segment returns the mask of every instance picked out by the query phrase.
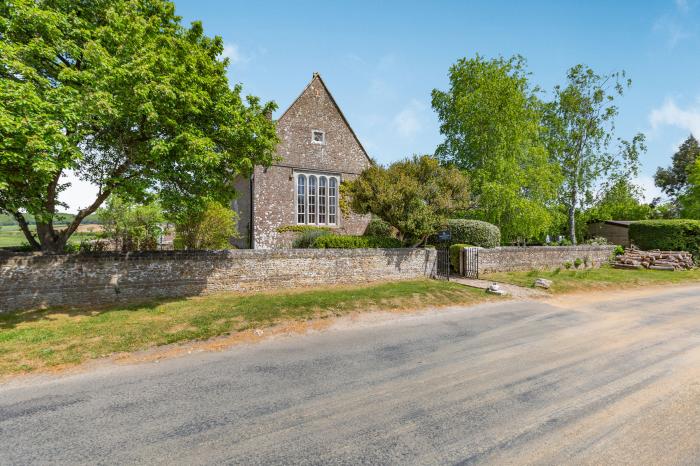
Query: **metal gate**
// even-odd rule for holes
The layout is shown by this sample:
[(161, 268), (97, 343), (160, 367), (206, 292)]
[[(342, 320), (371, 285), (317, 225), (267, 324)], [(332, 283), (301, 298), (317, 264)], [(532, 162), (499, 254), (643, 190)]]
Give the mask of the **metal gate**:
[(445, 247), (440, 247), (435, 251), (437, 252), (436, 269), (436, 278), (439, 279), (450, 280), (450, 265), (449, 248)]
[(463, 248), (461, 256), (461, 274), (467, 278), (471, 278), (478, 279), (479, 274), (478, 271), (479, 267), (478, 252), (478, 248), (472, 247), (468, 248)]

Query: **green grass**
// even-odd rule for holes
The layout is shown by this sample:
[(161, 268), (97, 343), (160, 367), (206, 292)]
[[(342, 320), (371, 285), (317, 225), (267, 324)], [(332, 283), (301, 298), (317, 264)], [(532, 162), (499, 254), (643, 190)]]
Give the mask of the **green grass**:
[[(21, 246), (28, 243), (23, 233), (17, 225), (4, 225), (0, 227), (0, 247), (12, 247)], [(79, 244), (82, 240), (89, 239), (93, 239), (97, 237), (95, 233), (85, 232), (75, 232), (69, 239), (69, 243)], [(32, 231), (35, 229), (31, 226)]]
[(615, 269), (607, 266), (596, 269), (541, 271), (492, 273), (482, 278), (504, 283), (509, 283), (531, 288), (536, 278), (545, 278), (553, 281), (553, 285), (549, 290), (553, 293), (566, 293), (596, 289), (615, 288), (613, 289), (669, 284), (676, 284), (692, 282), (700, 282), (700, 268), (688, 271), (675, 271), (635, 270)]
[(481, 291), (446, 281), (420, 280), (351, 287), (258, 294), (219, 294), (133, 306), (104, 309), (53, 309), (18, 312), (0, 315), (0, 376), (59, 366), (72, 365), (118, 352), (130, 352), (183, 341), (198, 340), (269, 326), (282, 322), (299, 321), (341, 315), (355, 311), (412, 309), (459, 304), (466, 305), (497, 298), (486, 295)]

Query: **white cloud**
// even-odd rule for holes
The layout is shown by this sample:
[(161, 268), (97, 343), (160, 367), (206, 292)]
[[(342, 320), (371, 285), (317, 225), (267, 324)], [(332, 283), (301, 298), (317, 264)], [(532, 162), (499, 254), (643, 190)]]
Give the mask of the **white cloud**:
[(687, 130), (697, 137), (700, 136), (700, 105), (697, 104), (693, 107), (682, 108), (677, 105), (674, 99), (667, 99), (662, 106), (651, 111), (649, 118), (652, 129), (656, 129), (660, 126), (667, 125)]
[(426, 109), (426, 106), (417, 100), (414, 99), (393, 118), (393, 124), (395, 129), (399, 135), (405, 138), (412, 138), (422, 131), (423, 127), (422, 117)]
[(244, 55), (241, 51), (240, 46), (234, 43), (225, 43), (223, 52), (222, 56), (225, 58), (229, 58), (231, 64), (234, 65), (240, 64), (244, 64), (250, 61), (250, 56)]
[(675, 0), (675, 3), (678, 10), (684, 13), (688, 12), (690, 8), (690, 6), (688, 0)]
[(674, 48), (682, 41), (693, 37), (696, 35), (687, 29), (678, 21), (667, 16), (663, 16), (654, 23), (653, 30), (665, 36), (667, 46), (670, 48)]

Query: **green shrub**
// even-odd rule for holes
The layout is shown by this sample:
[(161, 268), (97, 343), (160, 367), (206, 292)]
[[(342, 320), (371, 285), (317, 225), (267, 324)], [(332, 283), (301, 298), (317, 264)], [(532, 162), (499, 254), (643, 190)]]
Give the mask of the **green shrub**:
[(402, 247), (401, 241), (395, 238), (386, 237), (368, 236), (336, 235), (324, 235), (316, 238), (310, 247), (315, 248), (354, 249), (355, 248), (398, 248)]
[(499, 228), (495, 225), (485, 222), (477, 220), (457, 219), (449, 219), (448, 223), (452, 236), (452, 242), (455, 244), (470, 244), (476, 246), (487, 248), (493, 248), (500, 245), (501, 237)]
[(298, 237), (293, 240), (292, 247), (295, 248), (312, 248), (314, 243), (318, 238), (326, 236), (331, 236), (332, 234), (330, 231), (318, 229), (311, 229), (302, 232)]
[(689, 251), (697, 262), (700, 257), (700, 221), (696, 220), (675, 219), (673, 220), (648, 220), (631, 223), (629, 229), (629, 235), (631, 243), (643, 250), (647, 250), (658, 249), (662, 250)]
[(373, 217), (370, 221), (364, 233), (365, 236), (388, 237), (393, 237), (392, 228), (389, 223), (377, 217)]
[(460, 252), (463, 248), (470, 247), (472, 246), (467, 244), (457, 243), (459, 244), (452, 244), (449, 249), (450, 263), (452, 268), (455, 272), (459, 272), (459, 268)]
[(303, 233), (311, 231), (333, 231), (330, 227), (317, 226), (313, 225), (288, 225), (279, 227), (275, 230), (280, 233), (287, 232), (296, 232)]
[(584, 242), (584, 244), (589, 245), (607, 245), (609, 244), (608, 240), (604, 237), (594, 237), (589, 239)]
[(612, 254), (614, 259), (616, 257), (624, 254), (624, 249), (621, 245), (617, 245), (614, 249)]
[(576, 258), (573, 263), (574, 267), (578, 269), (583, 263), (583, 260), (580, 258)]
[(572, 265), (573, 266), (572, 262), (568, 261), (567, 261), (563, 263), (564, 267), (568, 270), (571, 269)]

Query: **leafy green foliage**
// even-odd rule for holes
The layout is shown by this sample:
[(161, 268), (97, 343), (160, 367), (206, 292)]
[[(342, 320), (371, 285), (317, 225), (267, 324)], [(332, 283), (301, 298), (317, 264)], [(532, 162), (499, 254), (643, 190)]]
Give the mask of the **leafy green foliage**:
[(651, 205), (643, 203), (640, 199), (642, 195), (641, 190), (626, 179), (619, 179), (614, 183), (607, 187), (591, 209), (586, 212), (588, 221), (623, 220), (645, 220), (651, 218), (654, 214), (654, 210)]
[(620, 245), (616, 245), (613, 251), (612, 256), (613, 259), (616, 258), (616, 257), (624, 254), (624, 247), (623, 247)]
[(573, 262), (574, 267), (578, 269), (584, 262), (581, 258), (576, 258)]
[[(249, 174), (255, 165), (269, 165), (275, 156), (276, 134), (274, 123), (264, 116), (276, 107), (273, 103), (261, 104), (257, 97), (242, 98), (240, 85), (230, 89), (227, 74), (228, 59), (222, 59), (223, 40), (206, 36), (199, 21), (183, 27), (172, 2), (166, 0), (52, 1), (17, 0), (0, 3), (0, 205), (0, 213), (10, 214), (23, 226), (25, 212), (37, 218), (36, 236), (27, 228), (22, 228), (33, 248), (59, 252), (83, 220), (113, 194), (124, 199), (141, 202), (155, 191), (166, 210), (202, 205), (207, 197), (226, 205), (236, 194), (231, 179), (239, 173)], [(67, 187), (60, 177), (69, 171), (101, 188), (97, 196), (63, 231), (54, 229), (59, 193)]]
[(447, 222), (451, 232), (453, 242), (467, 244), (487, 248), (493, 248), (499, 246), (501, 241), (501, 236), (499, 228), (492, 224), (478, 220), (458, 219), (451, 219)]
[(697, 262), (700, 258), (700, 221), (696, 220), (676, 219), (670, 220), (649, 220), (641, 221), (630, 224), (629, 231), (630, 242), (643, 250), (659, 249), (663, 250), (686, 251), (691, 253)]
[(391, 225), (385, 221), (379, 218), (373, 217), (368, 224), (365, 230), (364, 235), (368, 236), (389, 237), (393, 237), (393, 233)]
[(465, 175), (458, 168), (441, 166), (435, 158), (428, 156), (415, 156), (412, 158), (393, 163), (387, 169), (375, 164), (363, 171), (348, 187), (353, 210), (362, 214), (372, 213), (386, 222), (396, 229), (398, 238), (406, 245), (417, 246), (424, 243), (427, 238), (445, 224), (450, 215), (469, 208), (469, 184)]
[(450, 263), (453, 271), (459, 272), (460, 267), (459, 260), (460, 262), (461, 253), (462, 249), (473, 246), (474, 245), (457, 243), (450, 245), (449, 250)]
[(316, 229), (311, 229), (302, 232), (293, 242), (292, 247), (295, 248), (312, 248), (315, 240), (323, 236), (329, 235), (333, 234), (328, 230)]
[(154, 250), (158, 249), (159, 239), (163, 231), (161, 226), (164, 222), (163, 211), (158, 203), (140, 204), (134, 203), (116, 196), (111, 196), (104, 207), (98, 210), (97, 215), (103, 226), (103, 231), (100, 236), (112, 242), (115, 249), (123, 252)]
[(313, 242), (311, 248), (330, 249), (346, 249), (369, 248), (398, 248), (402, 247), (402, 242), (395, 238), (387, 237), (365, 236), (339, 235), (319, 235)]
[(700, 145), (695, 137), (691, 134), (681, 145), (678, 150), (672, 157), (672, 166), (665, 168), (659, 167), (655, 174), (655, 184), (667, 195), (676, 200), (685, 194), (689, 186), (689, 175), (694, 168), (698, 159), (700, 159)]
[(186, 216), (181, 216), (181, 221), (176, 224), (175, 248), (180, 249), (228, 249), (232, 248), (230, 240), (239, 236), (236, 227), (236, 213), (229, 208), (214, 201), (209, 201), (201, 209), (192, 211)]
[(311, 231), (329, 231), (333, 230), (329, 227), (318, 226), (312, 225), (288, 225), (280, 227), (275, 230), (280, 233), (287, 232), (297, 232), (301, 233)]
[(545, 130), (542, 118), (543, 104), (537, 96), (539, 89), (531, 87), (523, 58), (518, 56), (507, 59), (500, 58), (489, 60), (478, 55), (473, 59), (462, 58), (449, 69), (450, 88), (446, 91), (432, 90), (432, 105), (440, 120), (440, 130), (446, 140), (436, 149), (436, 154), (443, 163), (455, 165), (469, 174), (475, 206), (469, 213), (469, 217), (490, 222), (499, 226), (506, 242), (520, 237), (527, 239), (545, 234), (552, 223), (552, 215), (547, 206), (556, 198), (560, 177), (559, 165), (551, 163), (543, 138)]
[[(547, 142), (551, 158), (562, 170), (563, 182), (560, 188), (560, 202), (566, 207), (570, 240), (575, 244), (577, 240), (576, 229), (577, 214), (582, 204), (593, 197), (592, 190), (603, 177), (627, 179), (637, 174), (639, 153), (646, 150), (644, 134), (637, 134), (629, 141), (614, 139), (616, 118), (619, 112), (614, 103), (615, 98), (623, 95), (625, 89), (631, 85), (624, 72), (599, 75), (586, 66), (577, 65), (568, 70), (566, 87), (556, 86), (554, 92), (554, 101), (547, 106), (546, 119), (549, 128)], [(616, 148), (610, 148), (616, 141)]]

